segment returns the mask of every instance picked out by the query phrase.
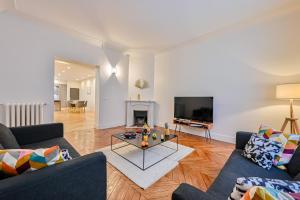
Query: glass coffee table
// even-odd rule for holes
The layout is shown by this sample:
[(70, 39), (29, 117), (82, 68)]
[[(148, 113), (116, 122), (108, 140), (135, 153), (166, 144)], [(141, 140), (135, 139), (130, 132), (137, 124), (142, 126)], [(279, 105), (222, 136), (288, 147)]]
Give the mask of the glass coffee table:
[[(167, 158), (178, 151), (178, 136), (174, 134), (170, 134), (169, 136), (165, 136), (165, 140), (161, 141), (161, 132), (157, 130), (153, 130), (148, 137), (148, 146), (144, 147), (141, 146), (142, 140), (142, 134), (137, 133), (136, 138), (132, 139), (129, 139), (125, 138), (124, 133), (115, 134), (111, 136), (111, 151), (123, 158), (137, 167), (142, 170), (145, 170), (151, 167)], [(149, 150), (154, 147), (157, 147), (158, 145), (164, 148), (168, 148), (171, 152), (161, 158), (157, 161), (155, 161), (147, 166), (145, 166), (145, 159), (147, 150)], [(140, 165), (132, 160), (116, 151), (123, 148), (127, 147), (129, 146), (133, 146), (142, 151), (142, 164), (140, 164)], [(168, 146), (165, 145), (166, 141), (176, 140), (176, 147), (172, 147)], [(114, 147), (113, 144), (114, 139), (116, 141), (123, 141), (125, 144), (121, 146)], [(157, 133), (157, 138), (153, 140), (152, 135), (153, 133)]]

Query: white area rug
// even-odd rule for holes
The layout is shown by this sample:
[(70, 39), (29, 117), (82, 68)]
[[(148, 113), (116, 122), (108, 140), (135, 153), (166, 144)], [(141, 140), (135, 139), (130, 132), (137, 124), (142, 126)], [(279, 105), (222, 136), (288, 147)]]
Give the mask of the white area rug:
[[(115, 167), (125, 175), (139, 186), (144, 189), (148, 188), (150, 186), (178, 165), (178, 161), (182, 159), (191, 153), (195, 149), (181, 145), (178, 145), (178, 151), (167, 158), (158, 163), (151, 167), (143, 171), (114, 152), (112, 152), (110, 146), (98, 150), (96, 151), (101, 151), (107, 156), (107, 161)], [(158, 145), (145, 151), (145, 167), (149, 166), (174, 151), (166, 147)], [(142, 158), (143, 151), (131, 145), (125, 147), (115, 150), (120, 154), (140, 166), (142, 166), (143, 156)], [(176, 143), (171, 142), (167, 141), (163, 145), (176, 149)], [(121, 146), (126, 145), (126, 143), (120, 143), (113, 146), (113, 148)]]

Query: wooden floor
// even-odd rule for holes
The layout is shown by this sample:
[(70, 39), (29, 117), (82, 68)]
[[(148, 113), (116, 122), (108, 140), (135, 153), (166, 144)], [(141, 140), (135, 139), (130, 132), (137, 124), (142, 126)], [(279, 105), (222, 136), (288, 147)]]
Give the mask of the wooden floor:
[[(149, 188), (145, 190), (141, 189), (120, 172), (108, 163), (107, 165), (108, 177), (108, 182), (107, 197), (111, 200), (115, 199), (118, 200), (132, 199), (136, 200), (151, 199), (171, 199), (172, 192), (177, 188), (180, 183), (188, 183), (200, 189), (205, 191), (211, 184), (235, 147), (231, 144), (212, 140), (211, 142), (207, 142), (204, 138), (183, 133), (179, 134), (179, 135), (179, 143), (191, 147), (195, 149), (195, 151), (181, 161), (176, 168), (163, 177)], [(58, 122), (63, 122), (65, 126), (65, 138), (83, 155), (93, 152), (98, 149), (110, 145), (110, 135), (124, 130), (126, 128), (122, 127), (102, 130), (97, 130), (92, 128), (94, 122), (93, 113), (87, 113), (83, 114), (75, 113), (55, 113), (55, 120)]]

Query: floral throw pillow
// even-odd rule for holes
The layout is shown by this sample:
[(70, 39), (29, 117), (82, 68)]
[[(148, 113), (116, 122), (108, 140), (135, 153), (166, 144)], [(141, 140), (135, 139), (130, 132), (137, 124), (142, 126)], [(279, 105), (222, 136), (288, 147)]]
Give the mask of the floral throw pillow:
[(246, 145), (244, 150), (242, 154), (245, 158), (252, 160), (252, 161), (260, 166), (265, 169), (270, 170), (273, 164), (275, 156), (279, 154), (281, 150), (282, 144), (275, 141), (273, 141), (254, 135), (252, 135), (250, 139)]

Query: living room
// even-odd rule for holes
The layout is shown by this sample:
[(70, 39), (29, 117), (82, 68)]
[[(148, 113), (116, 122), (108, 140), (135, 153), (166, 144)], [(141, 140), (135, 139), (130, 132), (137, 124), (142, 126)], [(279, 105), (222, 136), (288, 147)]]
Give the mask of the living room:
[[(279, 0), (261, 1), (255, 0), (222, 2), (205, 0), (175, 1), (128, 1), (106, 0), (100, 1), (0, 0), (0, 92), (0, 148), (0, 199), (194, 199), (299, 199), (300, 187), (300, 158), (298, 118), (300, 114), (300, 62), (298, 54), (300, 49), (300, 2), (296, 0)], [(57, 60), (67, 63), (82, 63), (93, 67), (94, 95), (89, 94), (90, 88), (84, 88), (84, 99), (94, 103), (92, 118), (88, 110), (83, 113), (84, 108), (65, 108), (66, 117), (58, 119), (55, 104), (54, 80), (59, 79), (54, 67)], [(250, 182), (259, 182), (252, 177), (263, 179), (264, 183), (248, 186)], [(250, 151), (263, 142), (257, 155)], [(274, 184), (274, 179), (284, 181), (285, 187)], [(245, 188), (237, 188), (242, 181), (249, 183)], [(37, 162), (37, 155), (44, 158), (42, 163)], [(278, 147), (278, 152), (264, 155)], [(46, 158), (56, 153), (56, 158)], [(59, 73), (68, 70), (67, 65)], [(273, 160), (266, 163), (266, 157)]]

